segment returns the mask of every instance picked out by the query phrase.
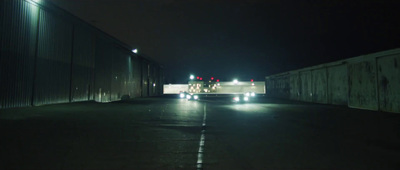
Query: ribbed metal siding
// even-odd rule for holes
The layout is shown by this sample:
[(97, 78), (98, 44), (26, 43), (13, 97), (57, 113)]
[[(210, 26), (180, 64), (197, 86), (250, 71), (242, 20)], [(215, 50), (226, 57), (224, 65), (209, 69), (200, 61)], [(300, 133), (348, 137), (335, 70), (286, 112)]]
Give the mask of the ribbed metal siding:
[(149, 82), (148, 78), (149, 78), (148, 74), (149, 68), (149, 63), (147, 61), (143, 60), (142, 59), (141, 66), (142, 72), (141, 70), (142, 78), (142, 84), (141, 88), (142, 86), (141, 92), (142, 90), (142, 97), (146, 97), (149, 96), (149, 87), (148, 89)]
[(149, 76), (150, 74), (149, 79), (149, 90), (150, 94), (148, 95), (152, 96), (155, 96), (156, 91), (155, 88), (154, 83), (155, 85), (155, 68), (154, 64), (150, 64), (150, 69), (149, 69), (150, 71)]
[(40, 10), (39, 34), (36, 73), (35, 80), (34, 105), (50, 104), (55, 103), (62, 103), (69, 102), (70, 86), (70, 75), (72, 47), (72, 24), (66, 22), (63, 18), (52, 15), (44, 10)]
[(127, 78), (125, 74), (128, 72), (127, 65), (127, 57), (123, 55), (120, 49), (116, 48), (115, 50), (114, 48), (114, 54), (112, 58), (112, 70), (111, 89), (111, 100), (114, 101), (119, 100), (122, 96), (127, 94), (124, 94), (124, 82), (125, 82)]
[(130, 97), (140, 97), (141, 95), (141, 71), (142, 73), (141, 66), (141, 62), (139, 57), (133, 56), (131, 62), (132, 60), (133, 74), (133, 95)]
[(156, 81), (155, 80), (156, 85), (155, 90), (156, 88), (156, 93), (157, 97), (159, 95), (161, 95), (161, 93), (159, 89), (160, 89), (159, 86), (161, 85), (160, 81), (159, 77), (160, 79), (160, 67), (158, 66), (156, 66), (156, 73), (155, 77)]
[(164, 70), (161, 68), (159, 69), (160, 73), (159, 71), (160, 75), (159, 73), (159, 79), (160, 83), (159, 84), (161, 85), (158, 86), (159, 88), (160, 95), (164, 94), (163, 90), (164, 82), (165, 84), (164, 77)]
[(134, 73), (132, 61), (132, 56), (125, 51), (124, 51), (122, 55), (124, 57), (125, 65), (124, 63), (126, 70), (125, 68), (124, 78), (121, 83), (122, 85), (122, 94), (125, 95), (130, 96), (130, 97), (134, 95), (134, 87), (135, 89), (134, 80)]
[(1, 33), (0, 58), (0, 108), (22, 107), (31, 105), (33, 80), (33, 73), (36, 44), (38, 19), (39, 13), (39, 8), (33, 4), (18, 0), (2, 0), (0, 10), (1, 24), (0, 29)]
[(111, 101), (111, 92), (112, 64), (113, 50), (114, 48), (112, 42), (102, 37), (99, 37), (102, 35), (98, 35), (96, 39), (95, 58), (95, 87), (94, 91), (95, 95), (95, 100), (99, 102), (107, 102)]
[(94, 48), (95, 44), (94, 36), (87, 27), (75, 26), (74, 29), (72, 64), (73, 62), (72, 69), (72, 74), (71, 97), (71, 102), (78, 101), (82, 101), (93, 100), (94, 78)]

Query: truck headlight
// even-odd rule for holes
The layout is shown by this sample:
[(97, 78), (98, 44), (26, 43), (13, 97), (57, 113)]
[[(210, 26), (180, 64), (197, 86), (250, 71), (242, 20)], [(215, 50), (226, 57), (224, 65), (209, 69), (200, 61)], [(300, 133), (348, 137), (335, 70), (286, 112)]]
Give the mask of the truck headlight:
[(250, 99), (248, 97), (244, 97), (244, 101), (248, 101)]
[(187, 95), (186, 97), (187, 99), (191, 99), (192, 96), (191, 95)]
[(255, 95), (254, 91), (253, 93), (252, 91), (251, 96), (254, 97)]
[(198, 98), (198, 96), (196, 95), (194, 96), (193, 96), (196, 101)]

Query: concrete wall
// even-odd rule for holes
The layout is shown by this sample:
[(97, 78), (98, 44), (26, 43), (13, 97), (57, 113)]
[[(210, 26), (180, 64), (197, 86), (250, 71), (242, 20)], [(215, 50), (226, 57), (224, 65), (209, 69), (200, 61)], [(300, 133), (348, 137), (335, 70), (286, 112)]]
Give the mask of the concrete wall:
[[(237, 82), (239, 83), (235, 84), (232, 82), (219, 82), (216, 91), (207, 94), (243, 94), (247, 92), (253, 92), (257, 94), (265, 94), (265, 82), (259, 81), (255, 81), (257, 82)], [(188, 92), (189, 88), (188, 84), (171, 84), (167, 85), (164, 85), (164, 94), (177, 94), (184, 91)]]
[(218, 83), (221, 85), (217, 86), (215, 87), (217, 87), (215, 92), (211, 92), (213, 93), (222, 94), (242, 94), (248, 92), (253, 92), (257, 94), (265, 94), (265, 83), (261, 81), (262, 82), (256, 81), (258, 82), (240, 82), (236, 84), (235, 84), (232, 82), (222, 82)]
[(330, 83), (327, 83), (328, 87), (328, 103), (339, 105), (347, 105), (348, 101), (348, 78), (347, 65), (345, 64), (340, 64), (342, 65), (338, 65), (327, 67), (328, 77), (328, 82)]
[(181, 92), (187, 92), (189, 87), (189, 85), (187, 84), (168, 84), (167, 86), (165, 83), (163, 89), (164, 87), (163, 93), (166, 94), (179, 94)]
[(348, 107), (372, 110), (400, 113), (400, 48), (386, 51), (370, 54), (315, 66), (287, 72), (266, 77), (266, 87), (268, 96), (308, 102), (339, 105), (347, 105)]
[(379, 106), (380, 110), (390, 112), (400, 112), (400, 58), (400, 54), (394, 54), (388, 56), (382, 57), (377, 59), (378, 81), (377, 86), (378, 84), (378, 91)]

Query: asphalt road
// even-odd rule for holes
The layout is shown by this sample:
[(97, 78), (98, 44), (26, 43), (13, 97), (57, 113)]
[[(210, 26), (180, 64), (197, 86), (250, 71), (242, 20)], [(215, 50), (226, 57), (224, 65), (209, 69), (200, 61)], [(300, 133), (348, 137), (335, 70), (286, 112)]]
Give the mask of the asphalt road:
[(204, 98), (200, 101), (190, 101), (168, 97), (156, 97), (109, 103), (101, 103), (89, 102), (53, 105), (25, 108), (0, 110), (0, 169), (141, 169), (241, 169), (245, 170), (258, 169), (400, 169), (400, 114), (385, 113), (353, 109), (340, 106), (319, 105), (265, 98), (261, 98), (251, 103), (232, 103), (231, 98), (215, 97)]

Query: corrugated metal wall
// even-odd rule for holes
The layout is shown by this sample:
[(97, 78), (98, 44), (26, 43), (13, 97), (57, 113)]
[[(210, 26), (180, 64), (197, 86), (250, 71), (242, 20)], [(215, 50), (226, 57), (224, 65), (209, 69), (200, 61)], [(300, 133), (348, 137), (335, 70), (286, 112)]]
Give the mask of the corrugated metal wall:
[(7, 108), (79, 101), (95, 100), (101, 102), (119, 100), (124, 96), (137, 97), (161, 94), (162, 86), (159, 65), (132, 53), (128, 46), (53, 5), (47, 1), (41, 1), (37, 2), (28, 0), (0, 0), (0, 30), (1, 34), (0, 39), (0, 108)]
[(111, 99), (114, 100), (118, 100), (122, 97), (132, 96), (134, 90), (133, 81), (133, 71), (132, 64), (131, 55), (123, 51), (123, 49), (117, 48), (116, 47), (116, 52), (113, 54), (115, 54), (112, 59), (113, 60), (112, 73), (112, 95)]
[(156, 69), (153, 64), (149, 64), (149, 87), (148, 85), (149, 89), (149, 96), (155, 96), (156, 90), (154, 85), (155, 85), (155, 70)]
[(0, 108), (20, 107), (32, 105), (32, 98), (33, 76), (35, 59), (39, 10), (38, 6), (22, 1), (17, 1), (10, 0), (6, 1), (1, 1), (1, 24), (0, 68)]
[(72, 68), (72, 73), (71, 96), (71, 100), (72, 102), (76, 101), (80, 101), (93, 100), (94, 88), (94, 66), (95, 59), (94, 61), (95, 38), (93, 34), (89, 31), (87, 27), (79, 26), (75, 26), (74, 29), (73, 43)]
[(103, 38), (97, 37), (96, 40), (96, 48), (95, 53), (96, 57), (95, 62), (95, 100), (99, 102), (107, 102), (111, 101), (111, 88), (112, 66), (113, 49), (114, 49), (112, 42), (108, 40)]
[(34, 105), (38, 105), (56, 103), (62, 103), (69, 102), (70, 92), (70, 82), (72, 47), (72, 34), (73, 30), (72, 23), (67, 22), (64, 18), (55, 16), (43, 10), (40, 10), (39, 34), (38, 41), (38, 47), (35, 76), (34, 97)]
[(142, 73), (141, 64), (141, 59), (139, 57), (133, 56), (132, 55), (131, 59), (133, 71), (133, 81), (132, 79), (133, 86), (133, 93), (131, 97), (140, 97), (141, 95), (141, 77)]
[(150, 67), (148, 62), (144, 60), (142, 60), (141, 63), (142, 77), (141, 75), (142, 79), (142, 84), (141, 89), (142, 97), (146, 97), (149, 96), (149, 87), (148, 89), (149, 83), (149, 69)]

